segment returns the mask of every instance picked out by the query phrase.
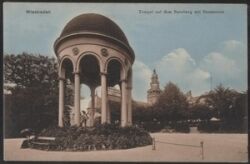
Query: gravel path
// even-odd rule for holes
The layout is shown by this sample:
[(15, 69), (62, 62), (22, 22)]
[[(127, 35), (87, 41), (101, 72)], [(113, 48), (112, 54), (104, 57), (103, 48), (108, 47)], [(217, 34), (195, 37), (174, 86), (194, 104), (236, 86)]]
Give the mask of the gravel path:
[(4, 159), (8, 161), (135, 161), (185, 161), (183, 162), (194, 161), (192, 162), (202, 161), (201, 155), (201, 148), (197, 147), (182, 146), (178, 145), (164, 144), (156, 141), (180, 144), (195, 145), (199, 146), (201, 141), (205, 142), (204, 143), (204, 159), (203, 161), (207, 161), (211, 162), (215, 161), (232, 162), (246, 162), (248, 158), (247, 146), (248, 144), (247, 138), (247, 134), (202, 134), (194, 133), (190, 134), (174, 133), (152, 133), (151, 136), (155, 138), (156, 142), (156, 150), (152, 150), (152, 145), (148, 146), (124, 150), (97, 151), (83, 152), (61, 152), (45, 151), (30, 149), (20, 149), (20, 146), (23, 140), (24, 139), (4, 139)]

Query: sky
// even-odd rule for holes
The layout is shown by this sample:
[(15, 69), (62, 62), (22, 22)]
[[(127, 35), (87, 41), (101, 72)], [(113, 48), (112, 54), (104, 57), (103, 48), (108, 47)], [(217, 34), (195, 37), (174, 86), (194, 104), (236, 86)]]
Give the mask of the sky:
[[(135, 53), (135, 61), (133, 65), (133, 89), (132, 91), (133, 99), (140, 101), (147, 101), (147, 91), (150, 85), (150, 79), (154, 68), (158, 74), (161, 90), (170, 81), (178, 85), (181, 90), (185, 93), (191, 89), (193, 96), (198, 96), (221, 84), (225, 86), (241, 92), (247, 90), (247, 6), (242, 4), (170, 4), (163, 3), (161, 4), (125, 3), (66, 3), (4, 3), (3, 16), (4, 54), (16, 54), (24, 52), (33, 53), (54, 57), (53, 45), (66, 23), (76, 16), (85, 13), (96, 13), (101, 14), (113, 20), (122, 29)], [(25, 10), (45, 10), (50, 11), (49, 14), (27, 14)], [(89, 97), (89, 90), (83, 85), (81, 93), (83, 97)]]

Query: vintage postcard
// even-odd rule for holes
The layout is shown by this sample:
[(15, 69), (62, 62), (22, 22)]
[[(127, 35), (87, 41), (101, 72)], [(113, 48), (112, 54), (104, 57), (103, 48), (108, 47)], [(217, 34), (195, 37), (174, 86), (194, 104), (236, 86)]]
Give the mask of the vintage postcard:
[(86, 161), (147, 162), (248, 162), (248, 106), (247, 102), (248, 90), (247, 76), (248, 72), (247, 53), (247, 5), (241, 4), (205, 4), (131, 3), (38, 3), (4, 2), (3, 7), (3, 36), (4, 52), (3, 56), (4, 94), (4, 161)]

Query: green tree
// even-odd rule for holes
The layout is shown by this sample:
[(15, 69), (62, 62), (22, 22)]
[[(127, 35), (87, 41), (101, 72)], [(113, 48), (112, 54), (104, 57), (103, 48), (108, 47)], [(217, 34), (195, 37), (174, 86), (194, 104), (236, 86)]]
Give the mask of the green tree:
[(34, 87), (41, 87), (44, 89), (56, 89), (57, 87), (57, 64), (55, 60), (55, 58), (50, 58), (46, 56), (36, 55), (24, 53), (17, 55), (5, 55), (4, 58), (4, 82), (7, 83), (13, 83), (17, 85), (17, 87), (21, 88)]
[(239, 93), (239, 95), (237, 96), (233, 110), (232, 116), (234, 121), (233, 125), (236, 126), (233, 128), (236, 128), (242, 132), (247, 132), (248, 126), (248, 94), (247, 92)]
[(135, 121), (138, 125), (139, 124), (143, 122), (148, 122), (153, 120), (153, 115), (150, 113), (152, 113), (150, 108), (147, 107), (142, 105), (139, 105), (135, 102), (133, 102), (132, 105), (133, 111), (132, 109), (133, 114), (132, 115), (134, 123)]
[(193, 119), (200, 119), (200, 120), (208, 122), (214, 115), (214, 112), (205, 104), (195, 104), (195, 105), (191, 107), (190, 112), (192, 120)]
[(232, 130), (240, 130), (243, 120), (246, 115), (247, 101), (247, 94), (242, 94), (232, 89), (223, 87), (224, 86), (220, 85), (215, 88), (215, 89), (211, 91), (206, 95), (204, 96), (206, 101), (207, 106), (215, 112), (215, 116), (221, 119), (221, 130), (231, 131)]
[(187, 118), (188, 113), (187, 111), (188, 107), (188, 103), (186, 98), (184, 94), (178, 87), (178, 86), (171, 82), (169, 82), (165, 87), (163, 92), (159, 98), (158, 102), (157, 103), (154, 108), (155, 108), (156, 111), (155, 111), (158, 118), (162, 122), (170, 121), (174, 121), (183, 120)]
[(10, 120), (5, 123), (8, 124), (14, 124), (15, 130), (17, 130), (11, 134), (15, 136), (18, 134), (22, 128), (33, 128), (34, 130), (38, 130), (48, 126), (57, 120), (57, 107), (58, 97), (57, 68), (57, 64), (54, 58), (51, 58), (39, 55), (35, 55), (26, 53), (23, 53), (18, 55), (8, 55), (8, 54), (4, 56), (4, 83), (12, 83), (17, 85), (11, 89), (12, 94), (9, 100), (11, 104), (11, 108), (6, 110), (10, 110), (11, 115)]

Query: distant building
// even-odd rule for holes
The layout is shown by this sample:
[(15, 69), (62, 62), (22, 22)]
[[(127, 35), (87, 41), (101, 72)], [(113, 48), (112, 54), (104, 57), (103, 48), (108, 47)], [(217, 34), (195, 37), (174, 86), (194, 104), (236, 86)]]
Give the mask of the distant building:
[(206, 98), (208, 94), (208, 92), (206, 92), (202, 95), (194, 97), (192, 96), (192, 92), (190, 91), (188, 91), (185, 95), (187, 99), (187, 101), (191, 107), (192, 106), (199, 104), (200, 105), (205, 105), (206, 103)]
[(150, 106), (151, 105), (155, 104), (158, 100), (162, 91), (161, 91), (159, 83), (158, 76), (154, 68), (153, 74), (151, 78), (150, 88), (147, 92), (147, 102)]
[(187, 99), (187, 103), (188, 102), (190, 106), (194, 106), (196, 104), (199, 97), (194, 97), (192, 96), (192, 92), (190, 91), (188, 91), (185, 95)]

